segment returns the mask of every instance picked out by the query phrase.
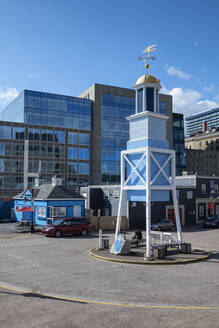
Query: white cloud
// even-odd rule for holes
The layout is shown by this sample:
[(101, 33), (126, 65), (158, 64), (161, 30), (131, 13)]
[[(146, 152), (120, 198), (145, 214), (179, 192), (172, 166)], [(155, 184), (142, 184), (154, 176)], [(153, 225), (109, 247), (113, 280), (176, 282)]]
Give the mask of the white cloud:
[(40, 77), (40, 74), (38, 73), (29, 73), (27, 76), (27, 77), (32, 79), (36, 79)]
[(213, 91), (215, 88), (215, 86), (212, 82), (212, 84), (208, 86), (204, 86), (202, 87), (203, 91), (208, 92)]
[(177, 78), (185, 80), (189, 80), (193, 77), (192, 76), (186, 73), (185, 73), (177, 68), (173, 66), (171, 66), (167, 68), (167, 72), (169, 75), (179, 77)]
[(4, 106), (6, 105), (16, 98), (18, 95), (19, 94), (16, 88), (12, 87), (7, 87), (3, 89), (0, 88), (0, 106)]
[(204, 111), (206, 108), (206, 110), (208, 109), (215, 108), (219, 106), (219, 104), (218, 104), (215, 102), (211, 100), (207, 99), (208, 100), (202, 100), (198, 102), (198, 105), (202, 107)]
[(190, 89), (174, 88), (171, 90), (164, 88), (163, 87), (162, 92), (173, 96), (173, 111), (176, 112), (182, 113), (186, 116), (200, 112), (206, 110), (213, 108), (219, 107), (219, 103), (209, 99), (202, 99), (202, 94), (195, 90)]

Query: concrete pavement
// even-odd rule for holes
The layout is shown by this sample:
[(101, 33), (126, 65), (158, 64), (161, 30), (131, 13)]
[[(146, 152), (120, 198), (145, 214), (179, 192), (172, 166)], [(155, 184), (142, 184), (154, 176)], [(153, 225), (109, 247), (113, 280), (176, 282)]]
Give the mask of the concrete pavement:
[[(187, 229), (184, 235), (185, 242), (192, 242), (193, 247), (213, 250), (214, 255), (209, 261), (178, 266), (148, 267), (98, 261), (88, 256), (88, 249), (98, 246), (98, 240), (96, 234), (85, 237), (47, 238), (41, 235), (17, 234), (4, 224), (4, 228), (8, 232), (1, 232), (2, 225), (0, 225), (0, 237), (7, 234), (14, 237), (0, 240), (0, 282), (28, 292), (22, 293), (0, 287), (0, 327), (102, 327), (108, 324), (112, 327), (132, 327), (136, 324), (140, 327), (216, 327), (219, 320), (219, 237), (219, 230)], [(40, 294), (49, 294), (69, 298), (74, 300), (53, 299), (49, 297), (40, 296)], [(123, 305), (132, 305), (147, 306), (137, 308)], [(85, 301), (98, 301), (98, 304), (89, 303)], [(199, 307), (199, 309), (190, 309), (186, 307)], [(113, 235), (108, 233), (108, 237), (112, 240)], [(172, 308), (177, 306), (183, 308)], [(114, 303), (109, 305), (104, 303)]]

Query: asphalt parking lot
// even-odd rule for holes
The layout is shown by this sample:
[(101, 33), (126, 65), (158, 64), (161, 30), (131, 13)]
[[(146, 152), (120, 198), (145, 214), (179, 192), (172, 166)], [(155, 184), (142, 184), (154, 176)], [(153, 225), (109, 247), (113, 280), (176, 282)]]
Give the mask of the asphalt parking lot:
[[(137, 327), (219, 327), (219, 230), (209, 230), (198, 227), (186, 228), (183, 235), (184, 241), (192, 243), (192, 247), (206, 249), (213, 251), (213, 256), (209, 261), (184, 265), (162, 266), (141, 266), (101, 261), (88, 256), (88, 249), (98, 246), (98, 236), (94, 233), (86, 237), (47, 238), (39, 234), (19, 234), (14, 232), (14, 224), (0, 224), (0, 327), (64, 327)], [(104, 233), (112, 241), (113, 233)]]

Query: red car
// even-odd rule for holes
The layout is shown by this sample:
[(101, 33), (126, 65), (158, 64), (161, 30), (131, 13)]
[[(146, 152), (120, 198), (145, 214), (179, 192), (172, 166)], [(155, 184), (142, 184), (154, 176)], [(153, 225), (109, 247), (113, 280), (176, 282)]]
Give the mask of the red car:
[(56, 220), (51, 224), (45, 226), (42, 231), (46, 236), (51, 236), (60, 237), (64, 235), (79, 235), (86, 236), (91, 230), (91, 225), (88, 219), (86, 218), (65, 218), (61, 219)]

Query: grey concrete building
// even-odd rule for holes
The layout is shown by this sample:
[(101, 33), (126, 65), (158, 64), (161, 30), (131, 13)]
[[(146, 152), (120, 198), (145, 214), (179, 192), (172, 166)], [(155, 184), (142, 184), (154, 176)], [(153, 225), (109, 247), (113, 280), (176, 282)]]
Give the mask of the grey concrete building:
[(213, 176), (219, 176), (219, 130), (218, 128), (211, 131), (207, 130), (185, 139), (186, 155), (186, 170), (191, 174), (195, 174)]

